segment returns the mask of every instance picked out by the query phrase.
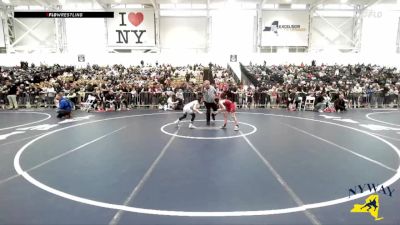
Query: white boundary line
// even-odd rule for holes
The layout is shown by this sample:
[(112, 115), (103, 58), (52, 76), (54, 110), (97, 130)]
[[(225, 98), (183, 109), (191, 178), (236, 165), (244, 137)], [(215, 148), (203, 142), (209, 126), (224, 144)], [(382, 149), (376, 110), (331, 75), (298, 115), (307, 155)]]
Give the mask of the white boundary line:
[[(242, 136), (256, 154), (263, 162), (277, 180), (286, 191), (291, 197), (298, 206), (301, 206), (306, 205), (303, 202), (297, 195), (293, 190), (287, 183), (279, 173), (275, 170), (271, 164), (258, 150), (250, 141), (246, 136)], [(304, 212), (307, 218), (315, 225), (319, 225), (321, 224), (316, 217), (316, 216), (307, 210), (304, 211)]]
[(0, 135), (0, 140), (3, 141), (1, 140), (6, 140), (8, 137), (13, 136), (20, 134), (23, 134), (27, 131), (12, 131), (12, 132)]
[(371, 109), (374, 111), (399, 111), (399, 109), (398, 108), (392, 109), (388, 108), (388, 109), (381, 108), (379, 109)]
[(215, 130), (216, 131), (221, 130), (221, 127), (197, 127), (196, 125), (195, 130)]
[(118, 129), (114, 130), (99, 137), (92, 140), (77, 147), (73, 149), (67, 151), (63, 153), (49, 159), (25, 171), (26, 172), (31, 172), (31, 171), (41, 167), (53, 161), (63, 157), (72, 153), (95, 142), (96, 142), (117, 132), (126, 128), (126, 126)]
[(396, 111), (382, 112), (378, 112), (370, 113), (366, 114), (366, 117), (370, 120), (381, 123), (394, 126), (400, 126), (399, 124), (395, 124), (379, 120), (371, 118), (370, 115), (379, 114), (383, 114), (387, 113), (385, 114), (389, 113), (398, 112), (397, 109)]
[[(31, 169), (26, 170), (26, 172), (30, 172), (47, 164), (53, 161), (63, 157), (76, 151), (84, 147), (102, 139), (108, 136), (121, 130), (127, 128), (125, 127), (127, 126), (123, 127), (108, 133), (79, 146), (73, 149), (67, 151), (51, 158), (35, 166), (30, 168)], [(0, 181), (0, 185), (20, 176), (21, 175), (17, 174)]]
[(44, 134), (45, 133), (47, 132), (45, 132), (35, 135), (27, 137), (13, 141), (8, 142), (4, 143), (1, 143), (0, 146), (3, 146), (16, 143), (26, 140), (36, 137), (37, 137)]
[(378, 165), (393, 172), (396, 172), (396, 170), (388, 166), (387, 166), (380, 162), (372, 159), (370, 158), (353, 151), (347, 148), (330, 141), (313, 134), (306, 131), (302, 129), (298, 128), (294, 126), (288, 125), (290, 124), (282, 123), (285, 125), (291, 128), (296, 130), (301, 133), (303, 133), (312, 137), (313, 137), (318, 140), (325, 142), (338, 148), (342, 150), (350, 153), (356, 156), (373, 163)]
[[(21, 154), (32, 144), (36, 141), (49, 135), (69, 128), (83, 125), (93, 123), (118, 119), (152, 115), (157, 115), (156, 113), (154, 114), (147, 114), (126, 116), (110, 118), (93, 121), (72, 125), (67, 127), (52, 131), (34, 139), (23, 146), (17, 153), (14, 159), (14, 166), (18, 174), (22, 175), (27, 181), (43, 190), (53, 194), (67, 199), (85, 204), (111, 209), (120, 210), (131, 212), (154, 215), (174, 216), (197, 217), (223, 217), (246, 216), (274, 215), (279, 214), (284, 214), (303, 211), (309, 209), (325, 207), (347, 202), (370, 195), (373, 191), (368, 191), (348, 197), (344, 197), (332, 200), (304, 205), (302, 206), (278, 209), (249, 211), (242, 211), (196, 212), (181, 211), (161, 210), (141, 208), (107, 203), (81, 197), (69, 194), (48, 186), (42, 183), (31, 176), (22, 169), (20, 163)], [(357, 131), (375, 138), (390, 146), (397, 154), (400, 159), (400, 150), (395, 146), (386, 140), (381, 138), (366, 131), (340, 124), (319, 120), (307, 118), (274, 114), (254, 113), (240, 113), (243, 114), (258, 114), (286, 118), (291, 118), (318, 122), (337, 126)], [(400, 177), (400, 167), (398, 167), (396, 174), (380, 185), (389, 186), (397, 181)], [(160, 114), (169, 114), (167, 113), (157, 113)]]
[(20, 125), (12, 126), (13, 127), (0, 128), (0, 131), (5, 130), (11, 129), (24, 126), (33, 124), (37, 123), (42, 122), (52, 117), (51, 116), (51, 115), (47, 113), (35, 112), (0, 112), (0, 113), (4, 114), (8, 113), (12, 114), (17, 113), (22, 113), (29, 114), (33, 113), (36, 114), (47, 115), (47, 118), (43, 119), (37, 121), (24, 124)]
[[(168, 142), (163, 148), (158, 156), (146, 172), (138, 184), (133, 190), (126, 200), (124, 201), (123, 205), (126, 206), (133, 200), (142, 189), (145, 183), (153, 172), (156, 166), (164, 155), (166, 151), (171, 144), (172, 142), (175, 138), (175, 136), (172, 136)], [(124, 211), (122, 210), (118, 210), (118, 212), (114, 215), (112, 219), (109, 223), (109, 225), (114, 225), (118, 224), (122, 216)], [(174, 132), (177, 133), (178, 131)]]
[(396, 141), (400, 141), (400, 139), (387, 136), (380, 134), (370, 132), (373, 134), (384, 138), (390, 139)]
[[(243, 124), (249, 126), (253, 128), (253, 130), (247, 133), (242, 133), (238, 135), (229, 136), (215, 137), (211, 137), (191, 136), (179, 135), (176, 133), (171, 133), (165, 130), (165, 127), (172, 125), (177, 125), (174, 122), (166, 124), (160, 128), (163, 133), (168, 135), (177, 137), (182, 138), (190, 139), (207, 140), (218, 140), (236, 138), (241, 137), (253, 134), (257, 131), (257, 128), (254, 126), (250, 124), (242, 122), (238, 122), (239, 124)], [(207, 121), (205, 120), (194, 120), (197, 121)], [(181, 123), (188, 122), (186, 121), (182, 121)], [(215, 120), (218, 121), (224, 121), (222, 120)], [(202, 128), (198, 129), (201, 130), (202, 130)], [(196, 130), (196, 129), (197, 128), (193, 129)]]

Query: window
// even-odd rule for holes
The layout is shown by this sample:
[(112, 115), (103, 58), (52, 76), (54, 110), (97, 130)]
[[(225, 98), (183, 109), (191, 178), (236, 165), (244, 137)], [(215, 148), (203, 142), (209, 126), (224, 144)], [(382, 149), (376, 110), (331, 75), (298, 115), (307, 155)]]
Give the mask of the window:
[(303, 46), (292, 46), (290, 47), (289, 48), (289, 53), (303, 53), (307, 52), (307, 47)]
[(305, 4), (291, 4), (291, 8), (294, 9), (306, 9), (307, 7), (307, 5)]
[(277, 46), (265, 46), (261, 48), (261, 53), (276, 53), (277, 51)]

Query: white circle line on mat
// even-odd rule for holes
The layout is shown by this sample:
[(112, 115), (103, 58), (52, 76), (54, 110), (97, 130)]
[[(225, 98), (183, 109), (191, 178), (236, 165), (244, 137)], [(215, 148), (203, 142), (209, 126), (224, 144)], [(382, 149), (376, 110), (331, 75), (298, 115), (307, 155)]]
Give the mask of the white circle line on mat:
[[(154, 215), (193, 217), (227, 217), (250, 216), (285, 214), (290, 213), (304, 211), (308, 209), (312, 209), (330, 206), (354, 200), (368, 195), (374, 192), (370, 191), (366, 191), (360, 194), (357, 194), (350, 197), (346, 197), (315, 203), (308, 204), (301, 206), (277, 209), (246, 211), (220, 211), (216, 212), (206, 211), (181, 211), (163, 210), (140, 208), (102, 202), (69, 194), (46, 185), (35, 179), (21, 168), (20, 162), (20, 158), (23, 152), (34, 142), (47, 136), (66, 129), (83, 125), (93, 123), (118, 119), (143, 116), (152, 115), (158, 115), (156, 114), (144, 114), (140, 115), (136, 115), (117, 117), (104, 119), (77, 124), (49, 132), (32, 140), (23, 146), (17, 153), (14, 159), (14, 169), (29, 182), (39, 188), (55, 195), (74, 201), (94, 206), (131, 212)], [(245, 114), (263, 115), (312, 121), (338, 126), (360, 132), (375, 138), (383, 142), (392, 148), (400, 159), (400, 150), (395, 146), (386, 140), (381, 138), (366, 131), (340, 124), (308, 118), (307, 118), (274, 114), (254, 113), (240, 113)], [(394, 176), (393, 176), (381, 184), (380, 185), (388, 186), (397, 181), (400, 177), (400, 167), (398, 167)]]
[(0, 112), (0, 113), (4, 113), (4, 114), (8, 113), (13, 114), (13, 113), (17, 114), (21, 113), (30, 114), (30, 113), (37, 114), (45, 115), (48, 117), (37, 121), (36, 121), (23, 124), (10, 127), (2, 128), (0, 128), (0, 131), (5, 130), (16, 128), (24, 126), (31, 125), (33, 124), (42, 122), (52, 117), (51, 116), (51, 115), (47, 113), (35, 112)]
[(371, 115), (380, 114), (386, 114), (395, 112), (399, 112), (397, 110), (396, 111), (382, 112), (378, 112), (370, 113), (366, 114), (366, 117), (370, 120), (381, 123), (394, 126), (400, 126), (399, 124), (396, 124), (392, 123), (379, 120), (372, 118)]
[[(160, 128), (163, 133), (168, 135), (177, 137), (182, 138), (189, 139), (208, 140), (221, 140), (226, 139), (237, 138), (253, 134), (257, 131), (257, 128), (254, 126), (250, 124), (242, 122), (238, 122), (239, 124), (243, 124), (252, 127), (252, 131), (246, 133), (235, 135), (230, 136), (212, 137), (192, 136), (180, 135), (176, 133), (172, 133), (165, 130), (166, 127), (172, 125), (177, 125), (173, 122), (164, 125)], [(195, 120), (196, 123), (196, 121), (200, 122), (204, 122), (207, 120)], [(203, 130), (207, 130), (205, 128), (201, 127), (200, 130), (205, 129)], [(183, 121), (180, 123), (185, 123), (189, 121)], [(218, 121), (224, 121), (222, 120), (215, 120)], [(193, 129), (196, 130), (196, 128)], [(212, 129), (215, 130), (217, 129)], [(218, 129), (221, 130), (223, 129)]]

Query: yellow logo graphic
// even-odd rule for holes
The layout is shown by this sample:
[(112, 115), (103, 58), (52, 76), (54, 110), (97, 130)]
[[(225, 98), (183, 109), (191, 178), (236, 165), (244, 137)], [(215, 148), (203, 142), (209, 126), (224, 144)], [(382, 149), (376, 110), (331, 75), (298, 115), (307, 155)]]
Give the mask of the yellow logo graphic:
[(384, 219), (382, 218), (384, 217), (379, 217), (379, 209), (380, 205), (379, 202), (379, 198), (378, 194), (373, 194), (375, 195), (371, 195), (364, 201), (367, 203), (363, 204), (354, 204), (354, 206), (352, 210), (350, 211), (353, 213), (369, 213), (375, 220), (376, 221)]

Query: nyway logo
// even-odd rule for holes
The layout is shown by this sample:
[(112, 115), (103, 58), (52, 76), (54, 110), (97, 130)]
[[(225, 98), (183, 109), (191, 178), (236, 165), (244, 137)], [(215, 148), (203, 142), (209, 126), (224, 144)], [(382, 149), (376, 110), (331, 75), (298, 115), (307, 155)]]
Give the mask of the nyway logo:
[(375, 183), (368, 183), (363, 185), (358, 185), (353, 188), (349, 188), (349, 198), (353, 195), (360, 194), (366, 191), (368, 191), (376, 194), (372, 194), (366, 198), (364, 203), (360, 204), (354, 204), (352, 209), (349, 211), (352, 213), (366, 213), (371, 215), (375, 220), (376, 221), (381, 220), (384, 218), (379, 216), (380, 202), (378, 193), (379, 193), (392, 197), (393, 193), (396, 189), (393, 189), (388, 186), (378, 185), (373, 184)]
[(359, 195), (365, 191), (369, 191), (372, 192), (381, 193), (390, 197), (392, 197), (392, 195), (395, 190), (396, 189), (392, 189), (388, 186), (386, 187), (382, 185), (376, 185), (373, 183), (366, 183), (368, 184), (358, 185), (353, 188), (349, 188), (349, 197), (350, 199), (351, 195), (356, 195), (358, 191)]

